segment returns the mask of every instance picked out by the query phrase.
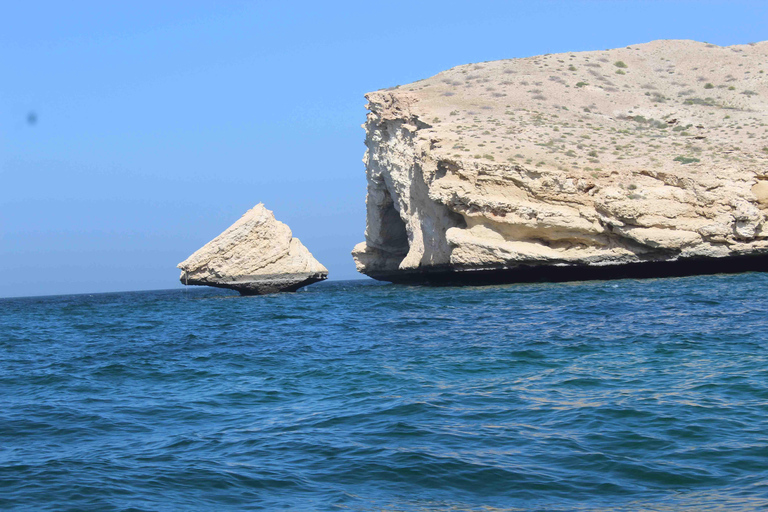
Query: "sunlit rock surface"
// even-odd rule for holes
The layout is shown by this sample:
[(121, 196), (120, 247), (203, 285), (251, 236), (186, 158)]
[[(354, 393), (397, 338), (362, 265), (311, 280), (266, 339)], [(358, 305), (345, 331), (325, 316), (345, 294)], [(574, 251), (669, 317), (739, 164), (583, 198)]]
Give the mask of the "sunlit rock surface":
[(286, 291), (295, 291), (304, 286), (327, 279), (328, 270), (319, 263), (297, 238), (293, 238), (290, 228), (285, 224), (276, 220), (273, 213), (260, 203), (246, 213), (230, 227), (178, 265), (182, 271), (180, 279), (183, 284), (202, 285), (234, 289), (244, 295), (256, 295)]
[(365, 240), (352, 250), (359, 271), (375, 278), (393, 281), (485, 281), (666, 275), (764, 269), (768, 243), (765, 217), (768, 206), (768, 42), (726, 48), (698, 42), (666, 40), (605, 51), (559, 54), (459, 66), (417, 83), (367, 94), (369, 112), (366, 123), (367, 225)]

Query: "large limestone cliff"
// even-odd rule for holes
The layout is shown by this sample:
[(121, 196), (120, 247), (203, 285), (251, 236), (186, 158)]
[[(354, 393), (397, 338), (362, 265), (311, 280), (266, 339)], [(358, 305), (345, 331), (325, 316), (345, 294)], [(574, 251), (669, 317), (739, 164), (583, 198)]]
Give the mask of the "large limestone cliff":
[(364, 241), (352, 250), (359, 271), (376, 278), (394, 281), (429, 281), (430, 276), (468, 276), (469, 282), (484, 275), (522, 280), (528, 278), (625, 276), (619, 269), (631, 269), (639, 275), (683, 274), (727, 269), (765, 268), (768, 241), (768, 42), (726, 48), (692, 41), (657, 41), (615, 50), (560, 54), (459, 66), (420, 82), (367, 94), (369, 112), (366, 123), (367, 225)]
[(212, 286), (237, 290), (244, 295), (256, 295), (286, 291), (295, 291), (304, 286), (327, 279), (328, 270), (316, 260), (297, 238), (293, 238), (290, 228), (285, 224), (276, 220), (273, 213), (260, 203), (246, 213), (230, 227), (177, 266), (182, 270), (180, 280), (183, 284)]

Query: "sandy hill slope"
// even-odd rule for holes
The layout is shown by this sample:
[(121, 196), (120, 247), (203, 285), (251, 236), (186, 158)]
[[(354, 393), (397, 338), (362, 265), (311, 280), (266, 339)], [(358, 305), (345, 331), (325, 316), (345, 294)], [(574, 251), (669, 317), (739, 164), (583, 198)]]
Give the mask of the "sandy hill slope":
[(404, 271), (437, 269), (466, 270), (510, 268), (521, 265), (601, 265), (755, 254), (768, 249), (763, 225), (768, 193), (768, 42), (726, 48), (693, 41), (664, 40), (612, 50), (549, 55), (459, 66), (422, 81), (368, 94), (367, 144), (368, 210), (366, 241), (354, 249), (359, 271), (378, 277)]

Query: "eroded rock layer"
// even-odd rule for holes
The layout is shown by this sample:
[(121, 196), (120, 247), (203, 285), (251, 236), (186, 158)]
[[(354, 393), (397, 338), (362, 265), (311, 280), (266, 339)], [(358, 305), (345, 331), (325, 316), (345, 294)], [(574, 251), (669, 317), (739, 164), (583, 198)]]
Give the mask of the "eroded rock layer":
[(293, 238), (290, 228), (285, 224), (276, 220), (273, 213), (260, 203), (246, 213), (230, 227), (177, 266), (182, 270), (180, 279), (183, 284), (202, 285), (233, 289), (244, 295), (256, 295), (286, 291), (295, 291), (304, 286), (327, 279), (328, 270), (316, 260), (297, 238)]
[(460, 66), (417, 83), (367, 94), (369, 112), (366, 123), (367, 225), (364, 241), (352, 250), (359, 271), (372, 277), (392, 281), (457, 282), (614, 277), (629, 275), (681, 275), (706, 272), (766, 269), (768, 187), (768, 42), (726, 48), (690, 41), (659, 41), (607, 51), (560, 54)]

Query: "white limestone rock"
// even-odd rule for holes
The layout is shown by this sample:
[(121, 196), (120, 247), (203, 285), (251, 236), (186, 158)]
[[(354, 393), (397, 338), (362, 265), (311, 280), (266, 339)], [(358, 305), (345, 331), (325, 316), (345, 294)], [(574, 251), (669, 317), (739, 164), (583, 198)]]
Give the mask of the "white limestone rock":
[(180, 280), (183, 284), (202, 285), (233, 289), (244, 295), (257, 295), (287, 291), (292, 291), (327, 278), (328, 272), (312, 255), (297, 238), (293, 238), (290, 228), (285, 224), (276, 220), (272, 212), (259, 203), (225, 231), (176, 266), (182, 270)]
[[(658, 41), (613, 50), (549, 55), (460, 66), (415, 83), (367, 94), (369, 112), (366, 123), (367, 226), (364, 241), (352, 250), (358, 270), (374, 278), (397, 281), (420, 274), (543, 267), (604, 267), (735, 258), (768, 254), (768, 66), (768, 42), (726, 48), (693, 41)], [(680, 269), (682, 274), (708, 271), (694, 265)]]

